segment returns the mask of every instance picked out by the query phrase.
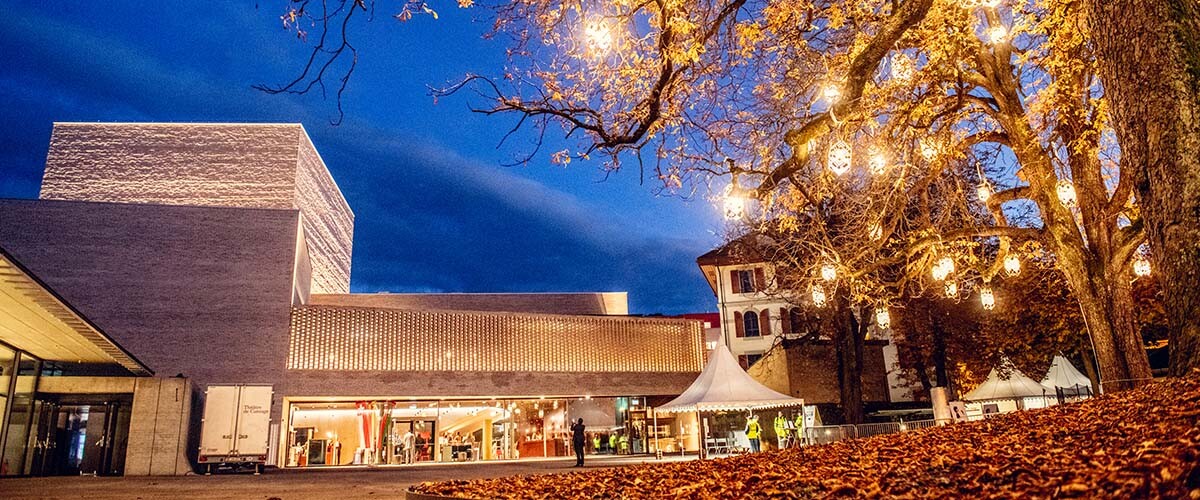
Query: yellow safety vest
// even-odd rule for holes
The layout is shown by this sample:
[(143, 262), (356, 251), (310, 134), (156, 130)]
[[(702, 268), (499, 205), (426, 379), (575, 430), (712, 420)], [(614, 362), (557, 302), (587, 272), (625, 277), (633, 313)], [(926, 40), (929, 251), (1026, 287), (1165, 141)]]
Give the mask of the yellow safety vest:
[(751, 421), (747, 427), (746, 434), (748, 439), (755, 439), (759, 438), (760, 428), (759, 424), (755, 421)]
[(777, 416), (774, 421), (774, 427), (776, 434), (782, 436), (786, 429), (786, 418), (782, 416)]

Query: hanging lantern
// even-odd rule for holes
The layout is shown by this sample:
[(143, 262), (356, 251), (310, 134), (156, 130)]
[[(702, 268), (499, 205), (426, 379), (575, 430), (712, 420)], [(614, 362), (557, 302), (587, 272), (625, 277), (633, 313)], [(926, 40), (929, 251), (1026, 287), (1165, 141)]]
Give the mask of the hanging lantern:
[(1143, 255), (1138, 255), (1133, 263), (1133, 268), (1134, 274), (1138, 277), (1145, 277), (1151, 275), (1151, 262)]
[(823, 288), (820, 284), (813, 284), (812, 286), (811, 293), (814, 305), (818, 307), (823, 307), (826, 303), (826, 296), (825, 292)]
[(985, 32), (986, 38), (991, 45), (999, 45), (1004, 43), (1007, 41), (1009, 34), (1008, 30), (1003, 26), (995, 26), (987, 29)]
[(827, 263), (822, 266), (820, 270), (820, 274), (823, 280), (827, 282), (831, 282), (837, 279), (837, 270), (836, 266), (832, 263)]
[(993, 310), (995, 306), (995, 300), (994, 295), (992, 289), (988, 286), (983, 286), (980, 291), (980, 298), (982, 306), (985, 310)]
[(957, 282), (952, 281), (945, 284), (944, 289), (945, 296), (948, 298), (956, 298), (958, 295), (958, 291)]
[(875, 313), (876, 323), (880, 329), (886, 329), (890, 327), (890, 315), (889, 310), (885, 307), (876, 307)]
[(890, 72), (891, 78), (903, 81), (911, 80), (915, 73), (915, 63), (913, 59), (904, 53), (896, 53), (891, 56), (890, 61)]
[(986, 203), (992, 194), (992, 189), (989, 183), (985, 181), (979, 184), (976, 189), (976, 193), (978, 198), (980, 202)]
[(852, 158), (852, 150), (849, 144), (841, 139), (837, 139), (829, 148), (827, 162), (827, 168), (836, 175), (841, 175), (850, 170)]
[(1059, 199), (1062, 204), (1069, 208), (1076, 206), (1077, 200), (1076, 191), (1073, 185), (1070, 181), (1064, 179), (1057, 182), (1056, 187), (1056, 192)]
[(883, 234), (883, 230), (881, 224), (878, 222), (872, 222), (868, 228), (868, 233), (871, 240), (876, 241), (882, 238)]
[(1010, 253), (1004, 258), (1003, 265), (1006, 275), (1011, 276), (1015, 276), (1019, 274), (1021, 270), (1021, 263), (1020, 259), (1016, 254)]
[(735, 178), (731, 184), (726, 189), (723, 202), (725, 218), (731, 220), (739, 220), (744, 218), (748, 200), (743, 190), (739, 187)]
[(869, 166), (870, 172), (874, 175), (881, 175), (887, 172), (888, 165), (888, 156), (880, 149), (876, 148), (872, 152), (869, 159)]
[(934, 266), (932, 270), (932, 274), (935, 280), (941, 281), (946, 279), (954, 270), (954, 262), (952, 258), (948, 256), (944, 256)]
[(827, 99), (832, 102), (837, 102), (840, 97), (842, 93), (840, 87), (835, 84), (827, 84), (822, 90), (822, 95)]
[(586, 24), (584, 28), (584, 36), (586, 40), (588, 48), (595, 53), (600, 54), (606, 53), (614, 44), (613, 29), (606, 23), (599, 20), (595, 20)]

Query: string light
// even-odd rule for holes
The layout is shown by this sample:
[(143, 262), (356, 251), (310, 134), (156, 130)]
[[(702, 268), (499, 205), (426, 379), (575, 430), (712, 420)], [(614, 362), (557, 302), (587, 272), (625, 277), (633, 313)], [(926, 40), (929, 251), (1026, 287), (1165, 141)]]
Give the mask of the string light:
[(1010, 276), (1015, 276), (1019, 274), (1021, 270), (1021, 262), (1019, 257), (1015, 254), (1010, 253), (1004, 258), (1003, 265), (1006, 275)]
[(890, 61), (890, 74), (892, 78), (902, 81), (910, 80), (915, 75), (915, 63), (913, 59), (904, 53), (896, 53), (891, 56)]
[(976, 189), (976, 194), (980, 202), (986, 203), (993, 193), (990, 185), (985, 181), (979, 184)]
[(1138, 255), (1133, 263), (1133, 268), (1134, 274), (1138, 277), (1145, 277), (1151, 275), (1151, 262), (1143, 255)]
[(956, 298), (958, 295), (958, 287), (956, 282), (951, 281), (945, 284), (944, 291), (946, 298)]
[(832, 263), (827, 263), (822, 266), (820, 270), (820, 274), (823, 280), (827, 282), (831, 282), (837, 279), (837, 270), (836, 266)]
[(880, 329), (888, 329), (890, 326), (890, 315), (889, 310), (885, 307), (876, 307), (875, 313), (876, 323)]
[(882, 149), (876, 148), (871, 153), (868, 164), (870, 171), (873, 175), (881, 175), (887, 172), (888, 164), (888, 158)]
[(955, 269), (953, 258), (946, 256), (940, 259), (935, 264), (932, 270), (932, 275), (935, 280), (941, 281), (946, 279)]
[(992, 289), (988, 286), (983, 286), (980, 291), (980, 298), (982, 306), (985, 310), (993, 310), (995, 306), (995, 298)]
[(994, 45), (999, 45), (1004, 43), (1007, 41), (1009, 34), (1008, 30), (1003, 26), (994, 26), (986, 30), (985, 33), (988, 42)]
[(841, 139), (837, 139), (829, 148), (827, 160), (827, 168), (836, 175), (841, 175), (849, 171), (852, 159), (852, 151), (850, 145)]
[(812, 284), (811, 294), (814, 305), (818, 307), (823, 307), (826, 303), (826, 296), (825, 292), (823, 288), (820, 284)]
[(1065, 179), (1057, 182), (1056, 187), (1056, 192), (1060, 202), (1066, 207), (1071, 208), (1076, 206), (1077, 200), (1076, 190), (1071, 182)]

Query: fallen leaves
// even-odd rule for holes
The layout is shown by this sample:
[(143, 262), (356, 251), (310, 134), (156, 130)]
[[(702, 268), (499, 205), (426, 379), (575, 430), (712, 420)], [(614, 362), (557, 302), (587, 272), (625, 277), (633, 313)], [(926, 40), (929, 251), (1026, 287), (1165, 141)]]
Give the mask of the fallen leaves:
[(954, 498), (958, 497), (1089, 498), (1200, 498), (1200, 377), (1159, 381), (1139, 390), (1113, 394), (1074, 404), (1004, 415), (981, 422), (961, 424), (796, 449), (701, 461), (640, 465), (583, 472), (420, 484), (412, 489), (421, 494), (468, 498), (683, 498), (694, 499), (741, 498)]

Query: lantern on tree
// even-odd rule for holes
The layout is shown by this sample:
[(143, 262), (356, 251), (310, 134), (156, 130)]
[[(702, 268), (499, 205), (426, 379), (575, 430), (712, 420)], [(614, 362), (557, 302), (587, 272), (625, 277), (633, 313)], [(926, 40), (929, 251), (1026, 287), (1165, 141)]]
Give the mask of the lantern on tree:
[(727, 159), (730, 170), (734, 172), (731, 183), (725, 190), (723, 203), (725, 218), (731, 220), (740, 220), (745, 216), (746, 210), (749, 200), (746, 192), (738, 185), (737, 174), (733, 169), (733, 159)]
[(941, 281), (946, 279), (955, 269), (953, 258), (946, 256), (939, 259), (932, 269), (932, 275), (935, 280)]
[(933, 140), (928, 138), (924, 138), (919, 141), (920, 151), (922, 157), (927, 161), (932, 161), (938, 155), (938, 149)]
[(872, 241), (876, 241), (882, 238), (883, 232), (882, 227), (880, 223), (876, 221), (871, 223), (868, 228), (868, 232), (869, 236)]
[(1070, 208), (1076, 206), (1077, 200), (1076, 191), (1073, 185), (1070, 181), (1064, 179), (1057, 182), (1056, 189), (1057, 197), (1064, 206)]
[(1019, 274), (1021, 270), (1021, 262), (1019, 257), (1015, 254), (1010, 253), (1004, 258), (1003, 267), (1007, 276), (1015, 276)]
[(880, 149), (876, 148), (871, 153), (868, 164), (870, 171), (873, 175), (881, 175), (887, 172), (888, 164), (888, 159), (886, 154)]
[(979, 184), (976, 189), (976, 193), (978, 198), (980, 202), (986, 203), (993, 193), (990, 184), (985, 181)]
[(832, 263), (827, 263), (822, 266), (820, 270), (820, 274), (823, 280), (829, 282), (836, 280), (837, 276), (837, 270), (836, 266)]
[(890, 326), (890, 315), (889, 311), (887, 307), (877, 307), (875, 311), (875, 315), (876, 323), (880, 329), (888, 329)]
[(995, 301), (994, 294), (990, 286), (983, 286), (980, 291), (980, 298), (982, 307), (986, 310), (992, 310), (995, 306)]
[(827, 157), (827, 168), (836, 175), (841, 175), (850, 170), (852, 158), (852, 150), (849, 144), (843, 140), (839, 138), (830, 146)]
[(915, 63), (913, 59), (904, 53), (896, 53), (891, 56), (890, 61), (890, 74), (891, 78), (903, 81), (909, 80), (914, 76), (915, 70)]
[(990, 44), (997, 45), (1005, 43), (1007, 41), (1009, 34), (1008, 30), (1003, 26), (995, 26), (986, 30), (985, 33), (987, 39)]
[(957, 283), (953, 281), (945, 283), (944, 289), (944, 293), (947, 298), (956, 298), (958, 295), (958, 290)]
[(812, 284), (811, 294), (814, 305), (818, 307), (823, 307), (826, 303), (826, 296), (825, 292), (823, 288), (820, 284)]
[(1134, 274), (1138, 277), (1145, 277), (1151, 275), (1151, 262), (1143, 255), (1138, 255), (1133, 263), (1133, 268)]

